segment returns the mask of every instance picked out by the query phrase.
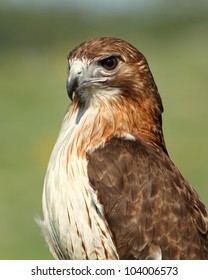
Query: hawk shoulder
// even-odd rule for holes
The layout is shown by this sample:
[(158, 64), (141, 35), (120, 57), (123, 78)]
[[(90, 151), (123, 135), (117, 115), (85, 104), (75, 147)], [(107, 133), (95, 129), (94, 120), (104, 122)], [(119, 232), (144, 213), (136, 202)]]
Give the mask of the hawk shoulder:
[(100, 202), (103, 206), (105, 216), (111, 230), (118, 253), (121, 259), (152, 259), (159, 254), (162, 259), (204, 259), (208, 258), (208, 229), (207, 214), (204, 206), (196, 193), (172, 162), (167, 154), (160, 149), (138, 139), (134, 141), (118, 138), (114, 138), (105, 142), (105, 145), (92, 152), (87, 154), (88, 164), (88, 174), (90, 183), (92, 187), (97, 193)]

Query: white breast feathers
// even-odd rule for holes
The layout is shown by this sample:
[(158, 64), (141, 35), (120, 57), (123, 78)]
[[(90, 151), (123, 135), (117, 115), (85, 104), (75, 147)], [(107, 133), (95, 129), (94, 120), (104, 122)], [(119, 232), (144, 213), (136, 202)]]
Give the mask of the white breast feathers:
[(64, 119), (61, 130), (56, 143), (49, 162), (44, 184), (43, 201), (43, 205), (44, 221), (40, 223), (50, 249), (54, 257), (60, 259), (119, 259), (107, 224), (103, 214), (102, 207), (98, 201), (96, 193), (91, 187), (89, 183), (87, 171), (86, 149), (90, 148), (89, 138), (92, 131), (90, 120), (95, 118), (96, 110), (88, 108), (86, 111), (80, 112), (72, 107), (70, 107)]

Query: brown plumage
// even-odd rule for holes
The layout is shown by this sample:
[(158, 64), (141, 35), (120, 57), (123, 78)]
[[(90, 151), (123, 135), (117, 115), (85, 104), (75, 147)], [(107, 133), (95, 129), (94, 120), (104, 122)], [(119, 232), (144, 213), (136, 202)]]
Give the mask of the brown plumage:
[(103, 148), (99, 148), (95, 152), (88, 156), (89, 162), (88, 167), (90, 182), (94, 189), (98, 192), (98, 196), (104, 206), (106, 217), (113, 235), (118, 253), (121, 259), (149, 259), (154, 258), (154, 251), (161, 250), (163, 259), (205, 259), (208, 257), (207, 222), (203, 219), (207, 214), (205, 209), (197, 195), (170, 160), (168, 156), (159, 149), (154, 147), (151, 147), (142, 140), (130, 141), (113, 138), (107, 142)]
[(208, 215), (203, 204), (194, 190), (171, 161), (166, 148), (163, 136), (161, 115), (163, 111), (162, 102), (145, 57), (136, 48), (122, 40), (109, 37), (91, 40), (83, 43), (68, 54), (70, 72), (67, 84), (68, 96), (73, 99), (68, 109), (56, 144), (49, 163), (44, 185), (43, 202), (44, 221), (40, 223), (51, 251), (55, 258), (64, 259), (208, 259)]

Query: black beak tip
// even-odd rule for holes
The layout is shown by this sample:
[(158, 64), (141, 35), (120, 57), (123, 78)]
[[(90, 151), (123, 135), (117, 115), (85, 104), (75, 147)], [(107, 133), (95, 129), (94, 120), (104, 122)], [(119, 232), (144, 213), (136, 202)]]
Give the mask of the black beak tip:
[(73, 94), (76, 90), (76, 89), (78, 86), (78, 81), (79, 80), (75, 79), (70, 81), (67, 80), (66, 85), (68, 95), (71, 100), (73, 100)]
[(67, 88), (67, 93), (69, 98), (72, 100), (73, 100), (72, 95), (73, 97), (73, 92), (68, 91), (68, 90)]

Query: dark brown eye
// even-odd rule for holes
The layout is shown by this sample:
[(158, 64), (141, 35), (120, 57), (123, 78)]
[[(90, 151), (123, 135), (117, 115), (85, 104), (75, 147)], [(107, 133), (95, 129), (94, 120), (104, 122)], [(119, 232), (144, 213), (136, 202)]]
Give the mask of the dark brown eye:
[(118, 61), (116, 57), (115, 56), (111, 56), (111, 57), (106, 58), (100, 61), (100, 63), (102, 66), (103, 67), (107, 70), (114, 70), (118, 64)]

